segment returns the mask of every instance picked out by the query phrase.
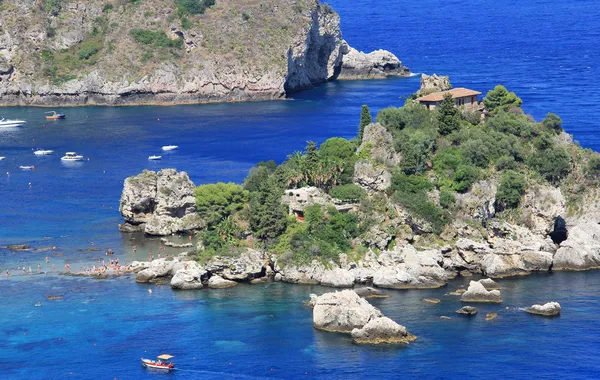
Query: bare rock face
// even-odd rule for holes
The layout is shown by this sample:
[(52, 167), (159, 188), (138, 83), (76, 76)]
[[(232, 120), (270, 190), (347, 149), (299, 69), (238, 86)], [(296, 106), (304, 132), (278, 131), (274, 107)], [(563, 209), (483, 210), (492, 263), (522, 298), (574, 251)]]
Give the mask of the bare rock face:
[(409, 76), (410, 72), (395, 55), (388, 51), (384, 50), (377, 50), (367, 54), (359, 51), (349, 46), (347, 53), (344, 56), (341, 71), (338, 79), (360, 79), (383, 78), (390, 76)]
[(327, 293), (317, 297), (311, 296), (311, 302), (313, 306), (313, 322), (315, 328), (327, 331), (348, 333), (357, 328), (361, 328), (366, 325), (369, 321), (382, 316), (381, 312), (359, 296), (353, 290), (344, 290), (339, 292)]
[(209, 280), (208, 281), (208, 287), (214, 289), (221, 289), (233, 287), (238, 285), (238, 283), (234, 281), (223, 279), (222, 277), (218, 276), (211, 276)]
[(353, 182), (368, 191), (383, 191), (387, 189), (391, 186), (391, 172), (384, 167), (377, 167), (369, 162), (362, 161), (355, 163)]
[(489, 279), (485, 279), (479, 280), (479, 284), (480, 283), (484, 286), (486, 290), (499, 290), (500, 288), (499, 284), (493, 280), (488, 278)]
[(554, 255), (553, 264), (553, 269), (558, 270), (583, 270), (600, 268), (600, 225), (595, 221), (584, 221), (570, 228), (567, 240), (563, 241)]
[(326, 270), (322, 275), (320, 284), (324, 286), (334, 287), (339, 288), (348, 288), (354, 285), (355, 278), (353, 274), (347, 270), (339, 268), (336, 268), (331, 270)]
[(566, 201), (560, 189), (549, 186), (538, 185), (528, 191), (523, 200), (523, 208), (529, 220), (528, 225), (531, 231), (535, 233), (546, 235), (552, 231), (555, 219), (559, 216), (565, 214), (566, 210)]
[(151, 235), (165, 235), (197, 229), (203, 225), (195, 210), (195, 199), (193, 193), (195, 186), (185, 172), (178, 172), (174, 169), (163, 169), (157, 173), (150, 171), (146, 171), (136, 176), (130, 177), (125, 180), (120, 203), (120, 211), (125, 220), (125, 225), (121, 225), (121, 230), (134, 229), (140, 229)]
[(494, 290), (488, 291), (481, 282), (471, 281), (468, 288), (466, 292), (461, 295), (461, 301), (465, 302), (500, 303), (502, 302), (501, 294), (499, 290)]
[(424, 96), (435, 92), (451, 90), (451, 86), (449, 76), (439, 76), (435, 74), (431, 75), (421, 74), (421, 86), (418, 92), (418, 96)]
[(317, 284), (321, 283), (324, 274), (326, 270), (320, 262), (315, 260), (309, 265), (286, 265), (281, 272), (283, 282), (302, 284)]
[(215, 256), (205, 264), (206, 269), (212, 273), (220, 276), (228, 280), (241, 281), (257, 279), (265, 276), (270, 263), (269, 257), (263, 252), (251, 249), (246, 249), (238, 257)]
[(363, 133), (363, 138), (359, 149), (360, 151), (368, 149), (371, 157), (370, 160), (374, 162), (378, 162), (390, 166), (395, 166), (399, 164), (402, 157), (395, 151), (392, 134), (384, 127), (377, 123), (373, 123), (366, 126)]
[(395, 344), (402, 343), (407, 344), (417, 339), (415, 335), (410, 334), (404, 326), (400, 325), (389, 318), (385, 317), (380, 317), (369, 321), (364, 327), (353, 329), (351, 333), (354, 343), (363, 344)]
[(531, 307), (523, 309), (527, 312), (531, 314), (546, 316), (555, 316), (559, 315), (561, 311), (561, 307), (559, 303), (555, 302), (550, 302), (543, 305), (532, 305)]

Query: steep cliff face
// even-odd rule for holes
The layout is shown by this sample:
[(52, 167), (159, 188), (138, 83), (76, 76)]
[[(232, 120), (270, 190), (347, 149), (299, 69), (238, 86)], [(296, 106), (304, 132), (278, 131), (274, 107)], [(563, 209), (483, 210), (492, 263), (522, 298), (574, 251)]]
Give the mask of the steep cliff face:
[(339, 17), (330, 7), (315, 0), (219, 0), (202, 14), (195, 15), (179, 13), (174, 0), (145, 0), (136, 2), (79, 0), (33, 1), (4, 0), (0, 5), (0, 105), (89, 105), (174, 104), (222, 101), (245, 101), (283, 98), (286, 93), (312, 87), (336, 77), (341, 69), (343, 56), (349, 49), (341, 36)]

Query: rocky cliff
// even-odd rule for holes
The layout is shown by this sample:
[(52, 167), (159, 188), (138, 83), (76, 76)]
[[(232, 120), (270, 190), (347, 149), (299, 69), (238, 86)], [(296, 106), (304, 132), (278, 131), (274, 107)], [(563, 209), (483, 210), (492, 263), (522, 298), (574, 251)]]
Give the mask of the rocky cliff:
[[(289, 93), (321, 84), (340, 76), (344, 54), (354, 51), (342, 39), (338, 15), (327, 5), (315, 0), (276, 0), (250, 1), (220, 0), (200, 14), (185, 12), (172, 0), (115, 1), (99, 2), (88, 0), (23, 1), (5, 0), (0, 3), (0, 105), (95, 105), (168, 104), (279, 99)], [(361, 57), (361, 69), (365, 77), (381, 77), (390, 74), (405, 75), (407, 71), (392, 54), (379, 52), (373, 57)]]

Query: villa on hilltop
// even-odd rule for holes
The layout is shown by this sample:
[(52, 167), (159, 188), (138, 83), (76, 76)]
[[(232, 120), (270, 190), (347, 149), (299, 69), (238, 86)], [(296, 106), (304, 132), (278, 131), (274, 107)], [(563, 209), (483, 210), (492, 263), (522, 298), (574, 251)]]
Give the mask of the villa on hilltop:
[(478, 96), (481, 95), (481, 92), (476, 91), (465, 88), (457, 88), (446, 91), (435, 92), (418, 98), (415, 101), (426, 106), (430, 110), (434, 109), (441, 104), (446, 94), (450, 94), (454, 99), (457, 106), (475, 109), (478, 105)]

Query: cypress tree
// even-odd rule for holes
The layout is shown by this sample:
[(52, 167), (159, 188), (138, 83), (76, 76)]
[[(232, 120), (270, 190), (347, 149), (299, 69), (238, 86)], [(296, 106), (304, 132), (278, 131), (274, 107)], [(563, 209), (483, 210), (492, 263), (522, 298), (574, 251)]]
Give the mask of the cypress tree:
[(444, 136), (449, 134), (454, 131), (460, 129), (460, 118), (459, 111), (455, 105), (455, 101), (451, 94), (449, 93), (445, 95), (443, 100), (439, 108), (439, 114), (438, 118), (439, 126), (439, 133)]
[(372, 118), (369, 107), (366, 105), (362, 105), (360, 121), (358, 138), (360, 142), (361, 140), (362, 142), (365, 127), (370, 124), (372, 123)]
[(254, 236), (258, 239), (264, 242), (268, 242), (281, 235), (285, 231), (287, 223), (286, 219), (287, 213), (286, 207), (281, 203), (282, 191), (277, 185), (272, 177), (261, 185), (259, 190), (251, 193), (249, 209), (249, 224)]

